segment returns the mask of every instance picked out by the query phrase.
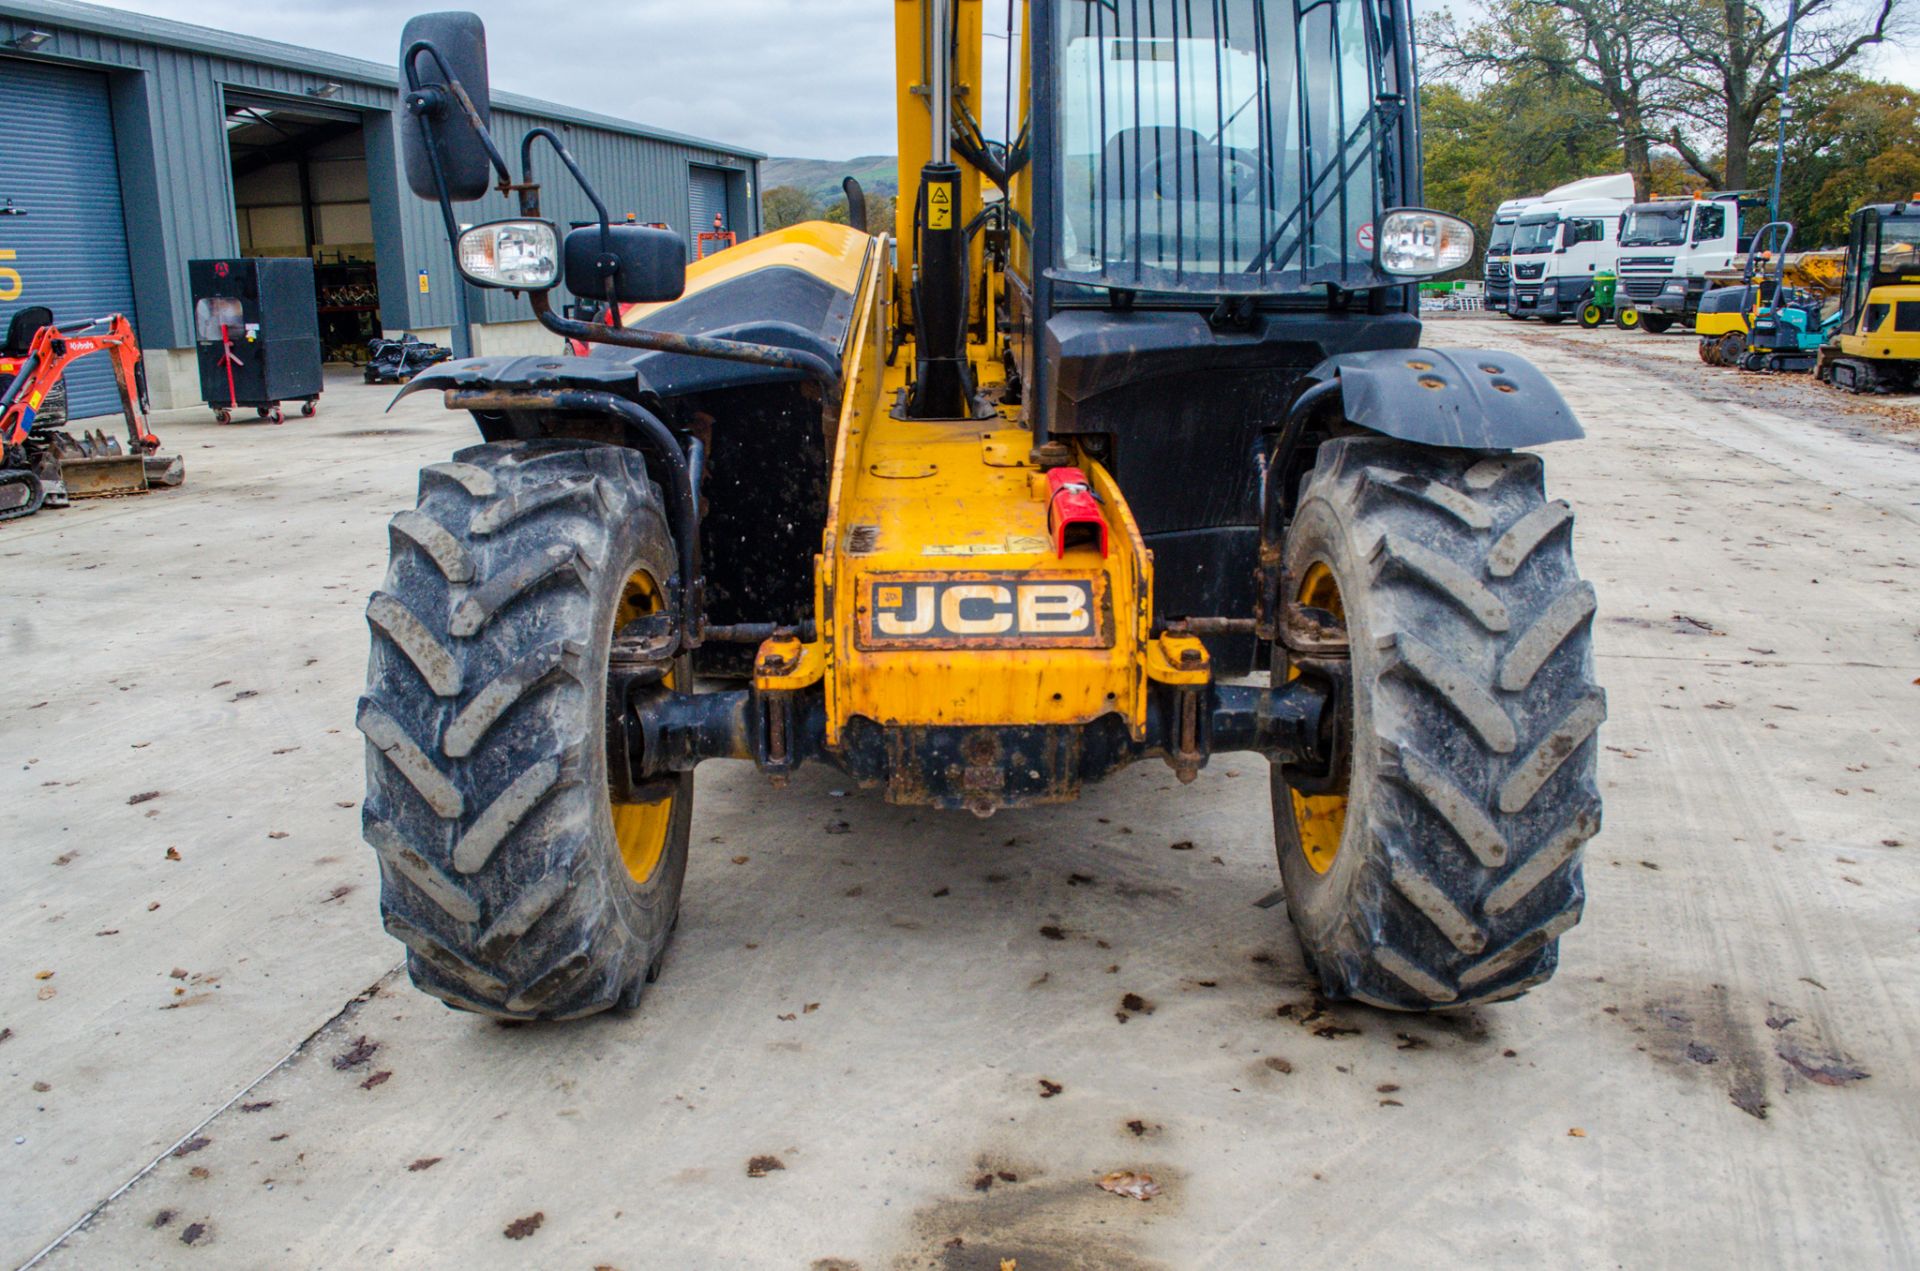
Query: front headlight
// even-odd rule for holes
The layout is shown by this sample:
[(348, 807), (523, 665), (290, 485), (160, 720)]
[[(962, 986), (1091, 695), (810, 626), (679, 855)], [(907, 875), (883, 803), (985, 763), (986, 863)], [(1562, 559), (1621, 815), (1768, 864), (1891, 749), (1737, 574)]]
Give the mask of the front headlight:
[(558, 283), (561, 273), (556, 228), (546, 221), (519, 219), (480, 224), (465, 231), (459, 236), (456, 257), (459, 270), (467, 280), (481, 286), (530, 291), (548, 291)]
[(1467, 223), (1452, 216), (1428, 209), (1391, 209), (1382, 219), (1378, 236), (1377, 265), (1385, 273), (1410, 277), (1438, 275), (1459, 268), (1471, 258), (1474, 248), (1474, 232)]

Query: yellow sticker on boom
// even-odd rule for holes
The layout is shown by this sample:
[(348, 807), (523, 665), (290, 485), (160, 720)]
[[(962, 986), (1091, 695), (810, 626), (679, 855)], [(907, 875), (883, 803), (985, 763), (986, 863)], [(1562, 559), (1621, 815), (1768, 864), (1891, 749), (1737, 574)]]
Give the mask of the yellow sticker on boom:
[(928, 229), (933, 230), (947, 230), (953, 227), (954, 184), (950, 182), (936, 182), (928, 185)]

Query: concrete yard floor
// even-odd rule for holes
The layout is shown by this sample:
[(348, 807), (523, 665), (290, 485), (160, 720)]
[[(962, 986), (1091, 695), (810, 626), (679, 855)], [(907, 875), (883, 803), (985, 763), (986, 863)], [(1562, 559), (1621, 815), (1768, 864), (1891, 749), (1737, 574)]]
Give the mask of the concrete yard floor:
[[(636, 1014), (510, 1029), (448, 1010), (411, 989), (378, 919), (375, 859), (358, 838), (363, 746), (352, 725), (367, 647), (361, 608), (384, 568), (386, 515), (411, 503), (415, 469), (473, 440), (467, 421), (423, 395), (382, 416), (391, 391), (335, 382), (317, 419), (219, 428), (201, 415), (159, 421), (189, 466), (184, 489), (58, 511), (0, 528), (0, 643), (12, 672), (0, 715), (10, 889), (0, 913), (0, 1259), (60, 1266), (864, 1267), (1175, 1268), (1358, 1265), (1888, 1266), (1920, 1263), (1920, 433), (1804, 382), (1755, 384), (1691, 361), (1691, 340), (1459, 319), (1434, 324), (1431, 343), (1524, 349), (1563, 387), (1590, 438), (1548, 450), (1550, 490), (1577, 508), (1580, 564), (1599, 589), (1606, 828), (1587, 850), (1588, 906), (1553, 982), (1513, 1004), (1428, 1018), (1317, 1004), (1283, 908), (1256, 906), (1279, 885), (1261, 764), (1227, 757), (1184, 790), (1158, 765), (1139, 765), (1067, 808), (976, 819), (898, 808), (819, 771), (782, 793), (740, 764), (704, 768), (681, 924), (663, 975)], [(1117, 1168), (1150, 1172), (1165, 1191), (1144, 1204), (1093, 1185)]]

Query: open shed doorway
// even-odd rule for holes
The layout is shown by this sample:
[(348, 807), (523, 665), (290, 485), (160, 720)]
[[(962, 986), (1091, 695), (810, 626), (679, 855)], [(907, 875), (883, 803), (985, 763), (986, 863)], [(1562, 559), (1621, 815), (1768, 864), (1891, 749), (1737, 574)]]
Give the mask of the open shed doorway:
[(365, 363), (368, 339), (381, 334), (374, 226), (368, 177), (365, 117), (358, 111), (227, 91), (226, 128), (232, 165), (236, 224), (242, 257), (308, 256), (313, 262), (323, 356), (331, 363)]

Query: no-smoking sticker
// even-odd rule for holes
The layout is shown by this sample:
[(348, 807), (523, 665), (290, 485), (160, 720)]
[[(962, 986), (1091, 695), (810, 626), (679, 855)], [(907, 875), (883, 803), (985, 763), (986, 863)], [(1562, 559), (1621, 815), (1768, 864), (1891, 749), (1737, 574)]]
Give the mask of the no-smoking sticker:
[(1375, 231), (1374, 226), (1371, 222), (1361, 225), (1356, 232), (1356, 240), (1359, 246), (1363, 251), (1372, 252), (1375, 246)]

